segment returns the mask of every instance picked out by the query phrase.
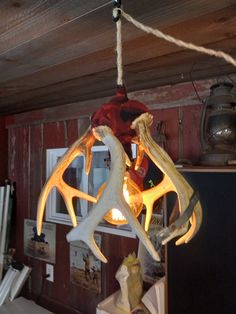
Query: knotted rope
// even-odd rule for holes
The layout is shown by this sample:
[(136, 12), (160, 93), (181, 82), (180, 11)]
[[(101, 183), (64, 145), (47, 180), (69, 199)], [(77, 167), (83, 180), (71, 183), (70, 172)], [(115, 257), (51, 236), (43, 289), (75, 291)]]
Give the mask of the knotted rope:
[[(158, 29), (154, 29), (139, 22), (120, 8), (113, 8), (113, 16), (121, 15), (128, 21), (138, 28), (142, 30), (159, 38), (163, 39), (176, 45), (188, 49), (198, 51), (198, 52), (224, 59), (226, 62), (231, 64), (236, 68), (236, 60), (228, 54), (222, 51), (218, 50), (210, 49), (187, 42), (181, 40), (164, 33)], [(117, 82), (118, 86), (123, 84), (123, 79), (122, 56), (122, 50), (121, 27), (121, 19), (119, 19), (116, 24), (117, 24), (117, 44), (116, 48), (117, 54), (117, 69), (118, 73)]]
[[(116, 22), (116, 44), (117, 62), (117, 85), (122, 86), (123, 86), (123, 72), (122, 53), (122, 23), (120, 17)], [(114, 9), (113, 12), (113, 17), (116, 18), (117, 18), (119, 14), (118, 10)]]

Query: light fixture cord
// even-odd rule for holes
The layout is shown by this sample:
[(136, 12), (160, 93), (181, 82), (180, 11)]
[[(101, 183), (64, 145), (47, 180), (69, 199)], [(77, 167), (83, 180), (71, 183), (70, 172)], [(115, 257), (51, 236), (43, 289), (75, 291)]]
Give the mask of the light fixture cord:
[[(122, 22), (120, 17), (119, 19), (116, 23), (116, 45), (117, 63), (117, 85), (119, 86), (123, 86), (123, 71), (122, 54)], [(115, 13), (118, 11), (114, 9)]]
[[(154, 35), (159, 38), (163, 39), (176, 45), (180, 47), (183, 47), (187, 49), (193, 50), (213, 56), (218, 57), (223, 59), (227, 62), (231, 64), (235, 67), (236, 67), (236, 60), (228, 54), (222, 51), (218, 50), (210, 49), (200, 46), (194, 44), (189, 42), (185, 42), (181, 40), (164, 33), (157, 29), (154, 29), (139, 22), (132, 17), (121, 9), (114, 8), (114, 12), (120, 10), (121, 15), (128, 21), (138, 28), (146, 32)], [(117, 44), (117, 49), (118, 47), (118, 42)], [(118, 64), (118, 59), (117, 61), (117, 66)]]

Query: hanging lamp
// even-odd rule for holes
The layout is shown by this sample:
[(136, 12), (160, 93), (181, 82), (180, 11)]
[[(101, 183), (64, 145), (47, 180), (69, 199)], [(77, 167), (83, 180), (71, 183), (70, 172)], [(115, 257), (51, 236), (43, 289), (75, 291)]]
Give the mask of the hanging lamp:
[[(175, 244), (188, 243), (198, 230), (202, 219), (202, 211), (200, 202), (197, 194), (186, 180), (176, 169), (170, 157), (152, 138), (150, 130), (153, 117), (145, 105), (135, 100), (129, 100), (123, 82), (122, 52), (120, 6), (120, 1), (115, 1), (113, 13), (117, 28), (117, 67), (118, 71), (116, 95), (107, 103), (103, 104), (97, 112), (93, 114), (90, 126), (83, 136), (73, 143), (55, 167), (46, 182), (39, 197), (37, 213), (37, 229), (39, 234), (41, 233), (43, 216), (48, 196), (53, 187), (57, 188), (63, 198), (72, 221), (73, 228), (66, 237), (69, 242), (80, 240), (85, 242), (97, 258), (104, 262), (108, 262), (94, 241), (94, 231), (102, 219), (106, 219), (109, 223), (118, 224), (129, 223), (132, 229), (154, 259), (160, 261), (159, 253), (155, 249), (147, 234), (155, 201), (170, 191), (176, 192), (179, 205), (179, 217), (172, 223), (157, 234), (157, 240), (161, 245), (166, 243), (175, 237), (181, 236)], [(72, 161), (78, 156), (84, 154), (86, 161), (86, 173), (89, 174), (92, 158), (92, 146), (97, 139), (107, 146), (111, 156), (110, 174), (106, 183), (100, 189), (96, 198), (68, 185), (63, 179), (63, 174)], [(163, 180), (157, 185), (143, 191), (142, 180), (135, 182), (135, 174), (143, 164), (147, 171), (147, 157), (163, 172)], [(72, 200), (75, 196), (94, 203), (92, 209), (78, 226)], [(146, 219), (144, 229), (137, 218), (144, 206), (146, 210)], [(130, 157), (131, 143), (137, 143), (137, 158), (133, 161)]]

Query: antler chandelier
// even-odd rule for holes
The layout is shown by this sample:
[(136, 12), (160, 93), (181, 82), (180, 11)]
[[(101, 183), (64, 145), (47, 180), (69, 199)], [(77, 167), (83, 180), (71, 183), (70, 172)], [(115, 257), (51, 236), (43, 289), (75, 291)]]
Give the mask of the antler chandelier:
[[(189, 242), (198, 231), (202, 221), (202, 208), (198, 197), (191, 186), (177, 170), (168, 154), (152, 138), (150, 128), (153, 121), (153, 117), (145, 105), (135, 100), (128, 99), (123, 83), (121, 28), (120, 14), (141, 29), (140, 24), (120, 9), (120, 1), (115, 1), (113, 14), (117, 27), (117, 67), (118, 71), (116, 96), (102, 106), (92, 117), (90, 126), (83, 136), (73, 143), (55, 167), (45, 184), (39, 197), (37, 213), (37, 226), (38, 234), (41, 234), (44, 211), (48, 196), (53, 187), (57, 188), (64, 200), (72, 222), (73, 228), (67, 235), (68, 242), (80, 240), (86, 243), (97, 258), (104, 262), (108, 261), (96, 244), (94, 238), (94, 230), (103, 218), (113, 224), (121, 224), (128, 223), (151, 255), (155, 260), (160, 261), (160, 256), (153, 246), (147, 234), (153, 210), (154, 202), (170, 191), (174, 191), (177, 195), (179, 206), (179, 216), (174, 222), (160, 231), (156, 236), (160, 245), (166, 243), (175, 237), (180, 236), (176, 243), (177, 245)], [(92, 160), (92, 147), (96, 140), (100, 141), (107, 146), (111, 156), (111, 163), (109, 177), (106, 183), (101, 187), (96, 198), (68, 185), (63, 179), (64, 172), (74, 159), (81, 155), (85, 155), (86, 165), (86, 173), (89, 173)], [(155, 186), (145, 190), (132, 179), (131, 172), (137, 171), (145, 159), (147, 155), (163, 174), (163, 180)], [(78, 226), (72, 201), (74, 197), (81, 198), (93, 203), (92, 209)], [(222, 52), (218, 55), (215, 51), (183, 42), (167, 35), (163, 35), (169, 38), (161, 37), (179, 45), (223, 58), (236, 65), (235, 59)], [(131, 143), (137, 143), (137, 156), (134, 161), (130, 159), (129, 153), (131, 149)], [(144, 229), (137, 218), (144, 206), (146, 210), (146, 217)], [(142, 25), (142, 29), (148, 31), (152, 30), (153, 34), (160, 37), (161, 32)], [(113, 217), (118, 212), (118, 218)]]

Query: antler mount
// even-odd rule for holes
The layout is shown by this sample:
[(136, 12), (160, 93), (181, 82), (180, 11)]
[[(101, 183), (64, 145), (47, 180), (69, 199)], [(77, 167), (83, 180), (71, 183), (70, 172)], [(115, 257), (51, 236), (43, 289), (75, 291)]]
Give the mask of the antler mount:
[[(187, 243), (196, 233), (200, 226), (202, 218), (202, 211), (200, 203), (192, 188), (184, 178), (176, 169), (170, 157), (152, 138), (150, 128), (153, 118), (144, 105), (133, 100), (128, 100), (125, 90), (118, 90), (116, 97), (112, 98), (111, 102), (103, 105), (93, 116), (91, 126), (80, 139), (74, 143), (60, 160), (45, 184), (39, 197), (37, 213), (37, 229), (39, 234), (41, 233), (44, 210), (48, 196), (52, 188), (56, 187), (61, 194), (64, 200), (72, 221), (73, 228), (66, 237), (69, 242), (79, 240), (84, 241), (89, 247), (97, 258), (104, 262), (108, 262), (95, 243), (93, 234), (97, 226), (103, 218), (113, 207), (119, 209), (138, 237), (155, 260), (159, 261), (160, 257), (146, 233), (149, 226), (155, 201), (170, 191), (175, 191), (178, 197), (180, 215), (176, 221), (158, 233), (157, 238), (162, 245), (178, 235), (183, 235), (175, 244)], [(109, 177), (101, 194), (94, 197), (70, 186), (63, 181), (63, 175), (66, 169), (75, 158), (82, 154), (86, 157), (86, 172), (89, 172), (92, 159), (92, 147), (96, 139), (104, 143), (108, 148), (111, 155), (111, 164)], [(163, 173), (163, 180), (156, 186), (140, 192), (146, 212), (145, 230), (140, 224), (131, 209), (123, 194), (124, 179), (126, 171), (126, 164), (137, 170), (142, 163), (145, 153)], [(72, 202), (73, 197), (79, 197), (94, 203), (92, 209), (78, 226)], [(132, 163), (129, 158), (130, 147), (132, 142), (136, 142), (138, 147), (136, 160)], [(189, 220), (191, 225), (189, 229)]]

